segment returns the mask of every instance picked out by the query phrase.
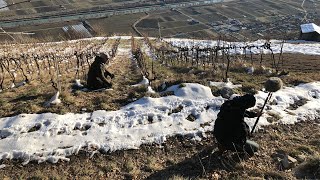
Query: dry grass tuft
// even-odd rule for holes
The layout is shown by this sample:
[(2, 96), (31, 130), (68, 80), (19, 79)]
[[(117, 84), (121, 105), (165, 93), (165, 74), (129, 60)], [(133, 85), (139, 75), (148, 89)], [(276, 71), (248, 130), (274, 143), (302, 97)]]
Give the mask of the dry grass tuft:
[(135, 165), (133, 161), (132, 160), (128, 160), (124, 165), (124, 170), (129, 173), (134, 171), (136, 166)]
[(320, 179), (320, 157), (318, 156), (316, 156), (309, 159), (305, 162), (300, 165), (294, 170), (294, 174), (295, 174), (297, 178), (302, 179)]
[(152, 157), (147, 157), (147, 159), (146, 168), (152, 172), (155, 171), (161, 170), (163, 168), (161, 164), (159, 163), (159, 159), (156, 157), (154, 157), (150, 156)]

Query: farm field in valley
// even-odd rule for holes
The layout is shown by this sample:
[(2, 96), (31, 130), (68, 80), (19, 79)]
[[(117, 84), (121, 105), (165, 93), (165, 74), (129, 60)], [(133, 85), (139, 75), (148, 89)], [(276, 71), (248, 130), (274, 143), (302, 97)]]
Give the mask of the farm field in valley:
[[(307, 15), (301, 7), (301, 2), (293, 0), (287, 1), (264, 1), (260, 0), (248, 1), (241, 1), (235, 0), (235, 1), (220, 3), (207, 6), (192, 7), (133, 14), (126, 15), (112, 16), (105, 18), (92, 19), (87, 20), (92, 26), (96, 33), (95, 36), (99, 36), (116, 34), (137, 35), (143, 34), (144, 36), (157, 37), (160, 35), (163, 37), (170, 37), (208, 39), (216, 39), (223, 35), (234, 41), (253, 40), (262, 38), (281, 39), (298, 39), (300, 30), (300, 24), (304, 22), (312, 22), (320, 24), (320, 16), (317, 10), (320, 5), (318, 1), (312, 2), (306, 1), (304, 5)], [(57, 37), (60, 33), (55, 30), (61, 28), (67, 24), (72, 25), (82, 23), (78, 21), (69, 22), (44, 25), (49, 26), (52, 30), (46, 28), (31, 26), (27, 26), (19, 28), (5, 28), (6, 31), (21, 32), (35, 32), (35, 35), (30, 35), (30, 37), (40, 40), (49, 39), (53, 37)], [(0, 39), (5, 40), (12, 40), (4, 34), (0, 34)], [(135, 24), (136, 30), (132, 29)], [(69, 39), (66, 35), (64, 38)]]

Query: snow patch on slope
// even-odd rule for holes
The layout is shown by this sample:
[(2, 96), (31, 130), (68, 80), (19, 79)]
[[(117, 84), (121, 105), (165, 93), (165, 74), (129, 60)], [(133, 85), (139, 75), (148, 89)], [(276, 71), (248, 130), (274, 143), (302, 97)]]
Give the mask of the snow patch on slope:
[[(214, 97), (209, 87), (193, 83), (183, 83), (185, 84), (168, 87), (167, 91), (173, 91), (174, 95), (157, 98), (145, 97), (123, 107), (117, 111), (109, 111), (101, 110), (90, 113), (76, 114), (71, 113), (60, 115), (51, 113), (37, 114), (21, 114), (16, 116), (3, 118), (0, 119), (0, 159), (22, 159), (26, 165), (29, 161), (45, 162), (44, 161), (55, 163), (61, 160), (69, 161), (67, 157), (73, 154), (77, 154), (81, 149), (94, 153), (97, 151), (109, 152), (126, 149), (137, 149), (143, 144), (156, 143), (160, 144), (166, 141), (167, 137), (179, 134), (187, 135), (199, 141), (206, 133), (213, 130), (215, 120), (219, 111), (220, 106), (226, 100), (221, 97)], [(274, 93), (271, 100), (277, 103), (268, 104), (266, 110), (277, 113), (281, 116), (280, 123), (292, 123), (302, 120), (312, 119), (320, 117), (320, 82), (315, 82), (304, 84), (294, 87), (286, 87)], [(306, 97), (307, 103), (294, 110), (288, 110), (289, 106), (298, 100)], [(268, 94), (264, 92), (260, 92), (256, 95), (257, 101), (257, 106), (261, 107)], [(258, 127), (271, 124), (267, 119), (269, 117), (268, 113), (264, 113), (259, 122)], [(250, 127), (254, 125), (255, 119), (245, 118)], [(187, 118), (192, 115), (196, 119), (193, 121)]]
[(144, 75), (142, 79), (138, 84), (132, 85), (134, 87), (145, 85), (147, 85), (145, 86), (149, 85), (149, 81)]
[[(200, 85), (187, 83), (185, 87), (177, 88), (171, 88), (178, 96), (170, 96), (159, 98), (143, 98), (116, 111), (109, 112), (102, 110), (90, 113), (76, 114), (69, 113), (64, 115), (60, 115), (51, 113), (39, 114), (22, 114), (17, 116), (4, 118), (0, 119), (1, 138), (0, 143), (0, 159), (10, 159), (15, 158), (24, 160), (26, 164), (31, 160), (40, 162), (47, 161), (55, 163), (60, 159), (64, 160), (68, 160), (67, 156), (78, 153), (79, 149), (85, 149), (93, 152), (99, 150), (106, 152), (124, 149), (133, 149), (137, 148), (142, 144), (151, 143), (155, 142), (160, 144), (164, 142), (167, 136), (171, 136), (177, 134), (190, 134), (195, 137), (196, 135), (207, 131), (212, 130), (212, 126), (206, 127), (199, 126), (206, 122), (212, 123), (216, 116), (218, 107), (222, 104), (223, 98), (214, 98), (211, 93), (210, 88)], [(198, 119), (193, 122), (186, 120), (191, 113)], [(173, 113), (173, 110), (180, 106), (184, 107), (181, 111)], [(206, 107), (210, 105), (212, 108), (207, 110)]]

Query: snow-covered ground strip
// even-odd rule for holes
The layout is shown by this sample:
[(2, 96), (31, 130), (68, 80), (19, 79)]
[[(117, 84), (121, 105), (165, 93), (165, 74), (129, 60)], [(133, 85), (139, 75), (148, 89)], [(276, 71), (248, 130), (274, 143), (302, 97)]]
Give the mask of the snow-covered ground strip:
[[(41, 55), (51, 53), (60, 56), (68, 56), (72, 55), (76, 52), (75, 51), (79, 52), (83, 52), (95, 46), (94, 42), (86, 41), (85, 42), (77, 43), (79, 42), (71, 43), (66, 43), (62, 44), (58, 43), (52, 44), (46, 44), (40, 43), (36, 44), (12, 45), (6, 45), (1, 47), (2, 51), (0, 51), (0, 55), (2, 56), (8, 54), (10, 54), (19, 58), (21, 54), (32, 54)], [(10, 53), (8, 53), (9, 51), (10, 49)]]
[[(267, 121), (267, 117), (270, 117), (271, 114), (280, 116), (279, 122), (286, 124), (291, 124), (295, 123), (299, 121), (308, 120), (313, 120), (320, 117), (320, 82), (311, 82), (313, 83), (302, 84), (295, 87), (286, 87), (274, 93), (270, 101), (271, 103), (266, 106), (266, 113), (261, 117), (258, 125), (262, 126), (263, 125), (267, 125), (271, 124)], [(257, 106), (262, 106), (263, 103), (267, 96), (266, 92), (259, 91), (255, 96), (257, 100)], [(306, 100), (306, 104), (303, 105), (293, 110), (289, 106), (296, 105), (300, 100)], [(255, 119), (247, 119), (248, 125), (252, 127), (254, 123)]]
[(153, 60), (155, 60), (153, 61), (157, 60), (157, 57), (152, 50), (147, 44), (147, 43), (144, 42), (141, 49), (143, 50), (141, 51), (144, 51), (148, 57), (149, 57)]
[[(248, 45), (259, 46), (263, 45), (266, 41), (264, 40), (259, 40), (251, 42), (230, 42), (210, 40), (204, 40), (184, 39), (180, 39), (172, 38), (170, 39), (166, 39), (164, 40), (170, 43), (171, 43), (175, 46), (182, 47), (190, 47), (194, 46), (207, 47), (213, 47), (218, 45), (223, 46), (228, 46), (228, 45), (232, 46), (243, 47)], [(310, 55), (320, 55), (320, 43), (311, 42), (305, 41), (291, 41), (284, 43), (283, 49), (283, 53), (298, 53)], [(281, 51), (281, 47), (282, 41), (278, 40), (272, 40), (270, 41), (271, 45), (271, 49), (272, 49), (274, 53), (280, 53)], [(230, 51), (231, 54), (237, 53), (238, 54), (244, 54), (244, 53), (243, 49), (238, 48)], [(261, 50), (256, 48), (252, 48), (251, 51), (254, 54), (260, 54)], [(264, 48), (263, 53), (270, 53), (270, 50), (265, 49)], [(247, 53), (251, 53), (249, 49), (246, 49)]]
[[(105, 152), (127, 149), (137, 149), (141, 144), (156, 143), (161, 143), (165, 142), (167, 137), (178, 134), (187, 135), (197, 140), (201, 140), (205, 133), (213, 130), (215, 120), (220, 107), (225, 100), (221, 97), (214, 97), (209, 87), (198, 84), (191, 83), (187, 83), (183, 85), (177, 85), (169, 87), (166, 91), (173, 91), (174, 95), (158, 98), (144, 97), (124, 107), (117, 111), (107, 111), (101, 110), (90, 113), (78, 114), (69, 113), (64, 115), (60, 115), (51, 113), (37, 114), (22, 114), (12, 117), (0, 118), (0, 159), (7, 159), (17, 158), (23, 160), (25, 164), (32, 160), (40, 162), (47, 161), (55, 163), (60, 159), (65, 160), (69, 160), (67, 157), (78, 152), (81, 148), (95, 153), (98, 150)], [(286, 87), (273, 94), (272, 105), (267, 105), (267, 112), (277, 113), (283, 118), (279, 119), (281, 123), (292, 123), (302, 120), (320, 118), (320, 82), (314, 82), (312, 83), (304, 84), (294, 87)], [(308, 100), (306, 104), (294, 110), (288, 110), (289, 106), (301, 98), (305, 98)], [(261, 106), (267, 96), (266, 92), (260, 92), (256, 95), (257, 101), (257, 106)], [(268, 113), (264, 113), (259, 122), (258, 126), (271, 124), (267, 121)], [(247, 118), (249, 126), (253, 125), (255, 118), (251, 119)], [(190, 115), (194, 116), (195, 120), (189, 119)]]

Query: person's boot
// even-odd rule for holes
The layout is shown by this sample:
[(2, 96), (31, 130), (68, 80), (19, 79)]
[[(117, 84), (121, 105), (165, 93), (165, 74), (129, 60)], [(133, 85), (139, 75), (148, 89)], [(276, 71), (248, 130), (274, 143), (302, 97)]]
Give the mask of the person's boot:
[(250, 140), (246, 140), (246, 144), (244, 145), (244, 149), (246, 153), (250, 156), (253, 156), (255, 152), (257, 152), (259, 148), (259, 145), (255, 142)]

